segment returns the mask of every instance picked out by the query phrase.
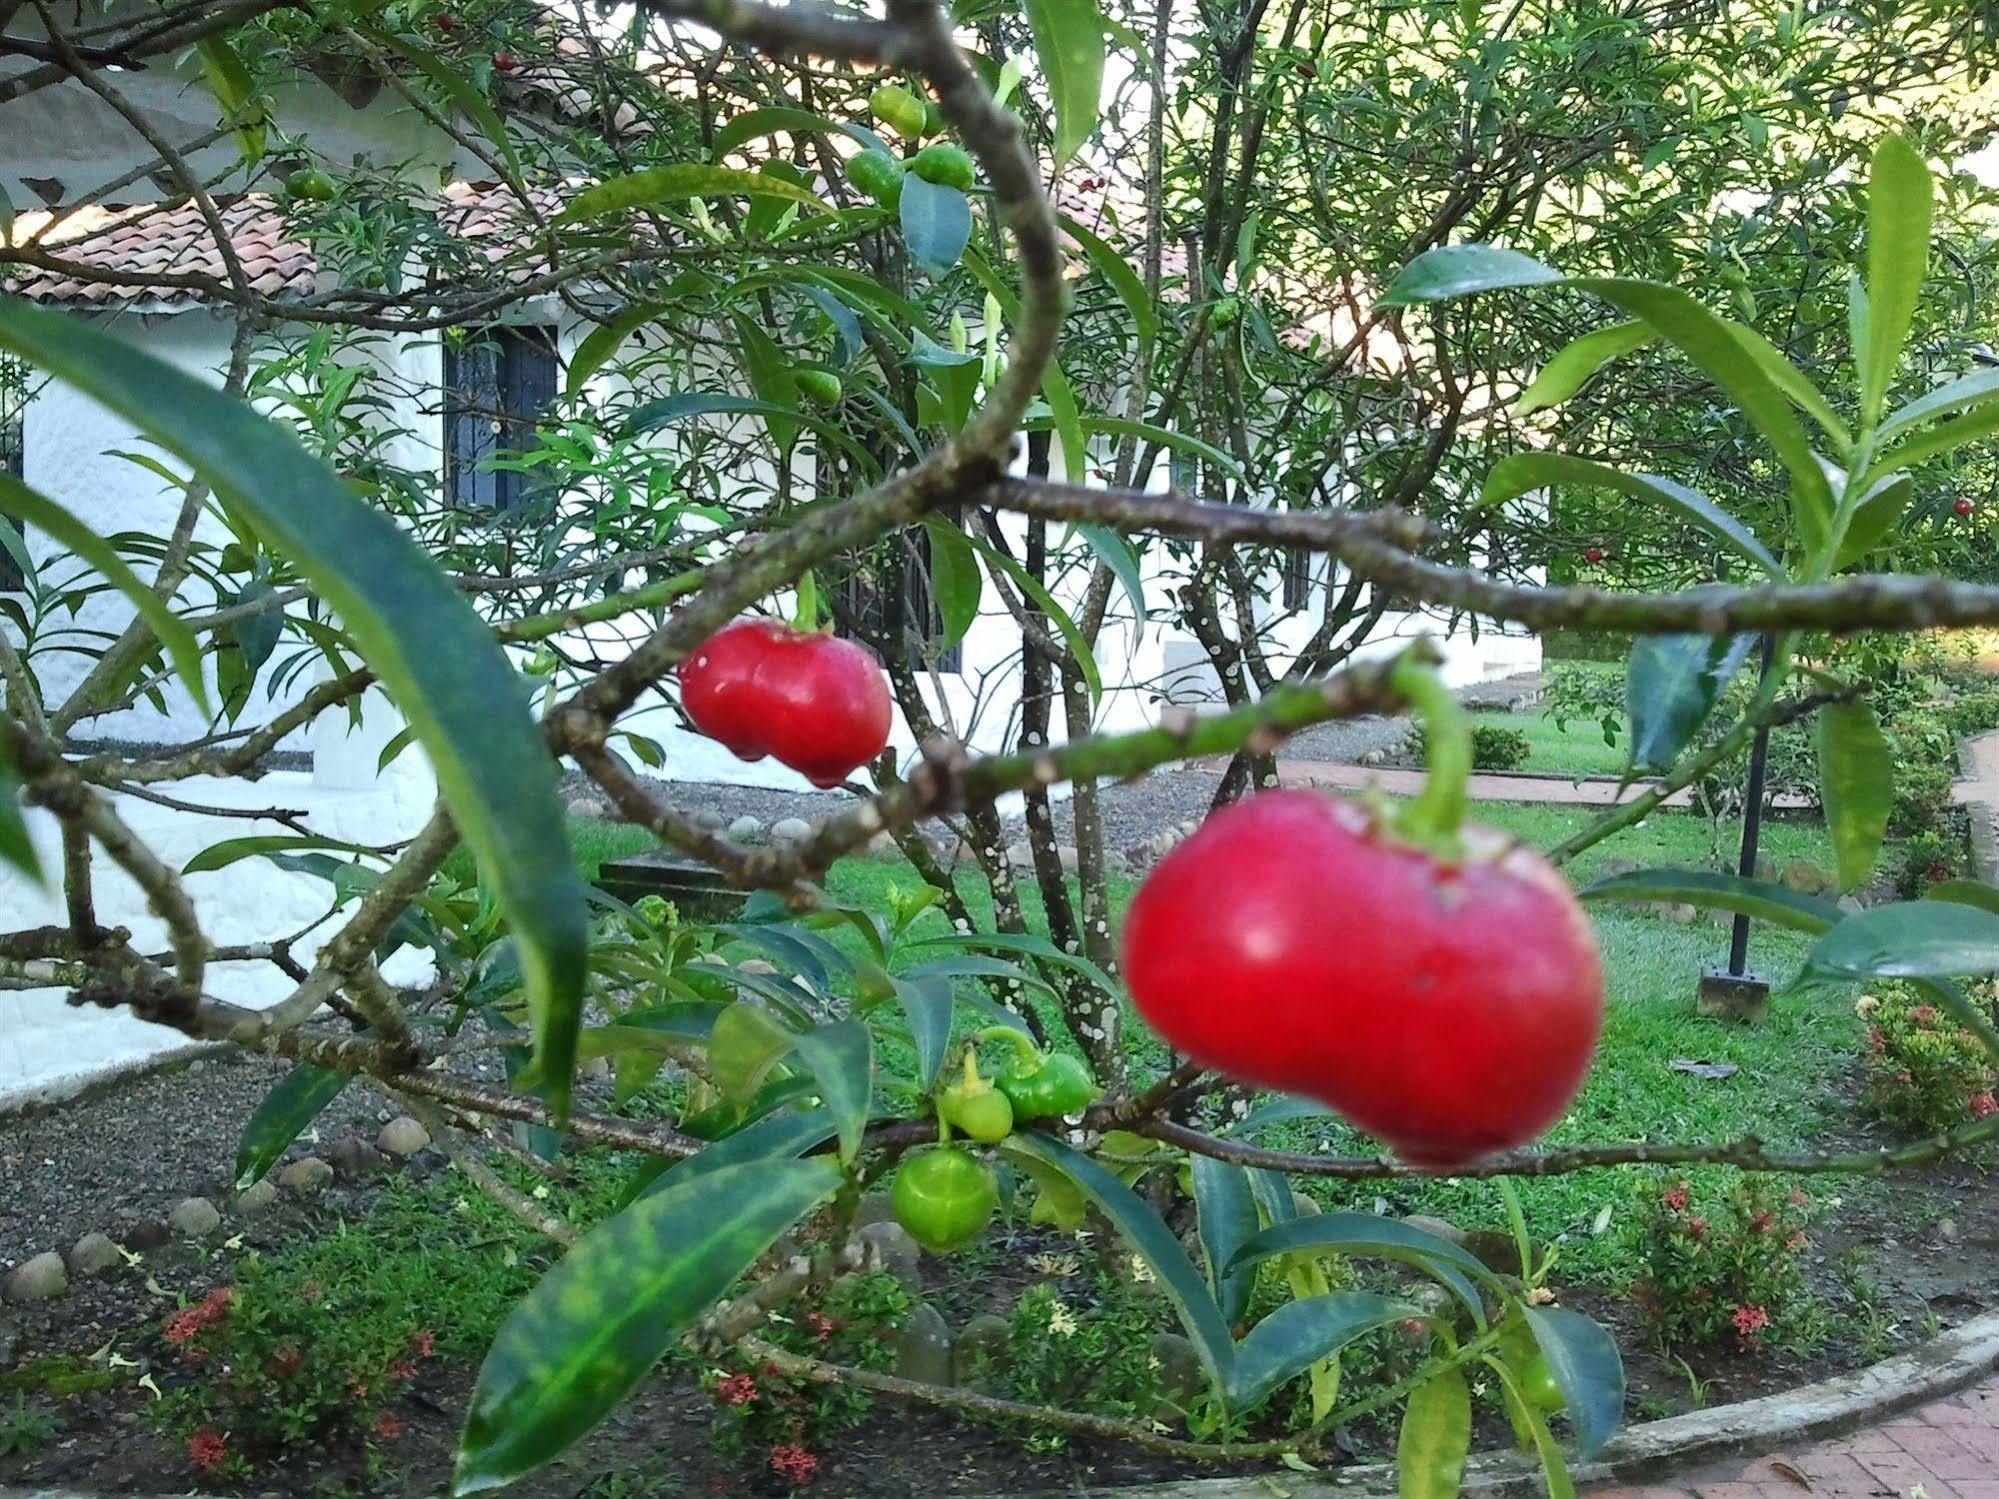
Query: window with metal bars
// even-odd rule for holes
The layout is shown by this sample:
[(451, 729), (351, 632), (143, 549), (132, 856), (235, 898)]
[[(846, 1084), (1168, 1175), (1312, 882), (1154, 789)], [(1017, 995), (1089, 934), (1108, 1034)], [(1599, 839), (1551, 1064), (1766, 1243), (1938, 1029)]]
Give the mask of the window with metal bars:
[[(17, 480), (25, 477), (25, 418), (28, 399), (29, 372), (24, 360), (0, 354), (0, 473)], [(0, 592), (22, 589), (25, 579), (19, 563), (7, 545), (0, 543)], [(9, 527), (9, 541), (19, 541), (21, 534), (17, 523), (0, 516), (0, 524)]]
[(446, 345), (444, 363), (444, 420), (447, 493), (452, 504), (463, 509), (504, 513), (524, 503), (540, 481), (533, 472), (492, 466), (496, 455), (521, 453), (534, 447), (536, 424), (555, 399), (558, 364), (550, 328), (506, 326), (485, 329), (464, 344)]
[(1281, 574), (1283, 607), (1288, 610), (1304, 609), (1310, 601), (1312, 582), (1311, 576), (1312, 554), (1306, 548), (1285, 548), (1282, 555)]

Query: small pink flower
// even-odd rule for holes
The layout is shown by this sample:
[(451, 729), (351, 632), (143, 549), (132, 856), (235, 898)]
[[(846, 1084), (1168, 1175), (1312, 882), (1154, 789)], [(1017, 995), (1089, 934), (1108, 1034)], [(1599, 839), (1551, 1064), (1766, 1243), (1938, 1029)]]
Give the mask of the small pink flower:
[(1934, 1007), (1926, 1004), (1913, 1007), (1909, 1013), (1911, 1019), (1922, 1024), (1928, 1024), (1935, 1021), (1938, 1013)]
[(190, 1460), (198, 1467), (210, 1473), (218, 1472), (228, 1457), (226, 1441), (222, 1434), (210, 1427), (203, 1427), (196, 1431), (189, 1440), (188, 1449)]
[(1753, 1343), (1757, 1332), (1767, 1327), (1770, 1319), (1766, 1309), (1759, 1304), (1747, 1304), (1736, 1307), (1731, 1319), (1738, 1334), (1745, 1342)]
[(1808, 1196), (1802, 1189), (1793, 1188), (1787, 1197), (1790, 1205), (1801, 1208), (1807, 1206), (1809, 1202)]
[(1750, 1226), (1753, 1232), (1760, 1234), (1769, 1232), (1775, 1223), (1774, 1214), (1768, 1209), (1759, 1207), (1752, 1212)]
[(434, 1334), (429, 1330), (423, 1329), (415, 1333), (411, 1340), (411, 1348), (420, 1357), (427, 1358), (433, 1355), (435, 1344)]
[(746, 1373), (736, 1373), (725, 1377), (718, 1381), (715, 1390), (716, 1396), (724, 1405), (741, 1406), (754, 1399), (757, 1393), (757, 1385), (752, 1376)]
[(1689, 1215), (1684, 1221), (1684, 1225), (1688, 1233), (1696, 1239), (1704, 1238), (1708, 1230), (1708, 1221), (1701, 1215)]
[(1968, 1107), (1973, 1117), (1983, 1118), (1999, 1111), (1999, 1100), (1990, 1088), (1972, 1093), (1968, 1099)]
[(1674, 1211), (1684, 1211), (1690, 1204), (1690, 1195), (1687, 1184), (1683, 1181), (1667, 1189), (1662, 1193), (1661, 1200), (1666, 1207)]
[(796, 1442), (772, 1447), (770, 1455), (770, 1466), (794, 1487), (803, 1487), (816, 1477), (819, 1466), (819, 1458), (804, 1447)]
[(164, 1330), (164, 1338), (175, 1347), (185, 1347), (203, 1328), (204, 1324), (198, 1307), (187, 1307), (177, 1311), (167, 1320)]
[(384, 1410), (377, 1417), (374, 1427), (377, 1436), (385, 1440), (395, 1440), (402, 1435), (404, 1427), (400, 1417), (392, 1411)]
[(1811, 1242), (1806, 1234), (1801, 1230), (1793, 1230), (1786, 1239), (1786, 1248), (1794, 1252), (1800, 1252), (1811, 1247)]

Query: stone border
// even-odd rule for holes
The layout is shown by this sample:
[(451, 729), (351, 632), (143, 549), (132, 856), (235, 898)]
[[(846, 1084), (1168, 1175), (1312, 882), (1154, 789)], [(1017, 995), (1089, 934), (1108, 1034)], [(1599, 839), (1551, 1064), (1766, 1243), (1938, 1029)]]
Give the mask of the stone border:
[[(92, 1096), (136, 1079), (145, 1077), (166, 1068), (221, 1054), (230, 1049), (226, 1042), (186, 1042), (168, 1046), (156, 1053), (133, 1057), (98, 1070), (77, 1074), (52, 1082), (25, 1086), (11, 1091), (0, 1091), (0, 1120), (34, 1114)], [(0, 1499), (10, 1499), (5, 1490), (0, 1490)]]
[[(1990, 883), (1999, 883), (1999, 836), (1995, 836), (1995, 819), (1999, 819), (1999, 809), (1984, 800), (1959, 803), (1966, 811), (1970, 859), (1975, 877)], [(1994, 730), (1957, 740), (1956, 752), (1961, 782), (1977, 782), (1978, 767), (1972, 746), (1976, 740), (1990, 737)]]
[[(1864, 1369), (1782, 1393), (1658, 1420), (1621, 1430), (1592, 1462), (1570, 1467), (1577, 1485), (1638, 1480), (1719, 1457), (1834, 1435), (1891, 1414), (1949, 1396), (1999, 1370), (1999, 1313), (1989, 1313)], [(1268, 1474), (1133, 1486), (1065, 1489), (983, 1499), (1276, 1499), (1365, 1499), (1396, 1494), (1393, 1465), (1372, 1464), (1333, 1470), (1318, 1478), (1277, 1468)], [(1539, 1468), (1532, 1460), (1511, 1452), (1476, 1456), (1467, 1469), (1463, 1492), (1487, 1499), (1522, 1499), (1543, 1490)], [(17, 1499), (1, 1489), (0, 1499)]]

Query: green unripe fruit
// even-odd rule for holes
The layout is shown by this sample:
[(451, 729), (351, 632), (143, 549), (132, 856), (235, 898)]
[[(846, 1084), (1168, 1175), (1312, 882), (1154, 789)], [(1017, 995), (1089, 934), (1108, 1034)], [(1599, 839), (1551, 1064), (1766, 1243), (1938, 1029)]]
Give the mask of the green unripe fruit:
[(848, 161), (846, 169), (849, 179), (856, 188), (884, 208), (894, 208), (899, 202), (903, 186), (904, 170), (903, 165), (887, 152), (870, 148), (859, 153)]
[(843, 384), (838, 376), (828, 371), (815, 369), (800, 369), (795, 372), (794, 377), (797, 388), (806, 399), (816, 405), (828, 407), (838, 404), (843, 394)]
[(968, 1050), (963, 1077), (937, 1093), (937, 1108), (940, 1119), (959, 1132), (980, 1143), (993, 1144), (1006, 1139), (1013, 1129), (1014, 1114), (1011, 1102), (989, 1079), (978, 1073), (976, 1055)]
[(925, 137), (935, 136), (942, 133), (946, 126), (946, 120), (940, 107), (934, 101), (924, 100), (926, 115), (923, 133)]
[(1082, 1060), (1065, 1053), (1054, 1053), (1035, 1063), (1024, 1059), (998, 1080), (998, 1088), (1008, 1097), (1017, 1120), (1074, 1115), (1083, 1111), (1096, 1095), (1096, 1083)]
[(1519, 1381), (1523, 1392), (1530, 1403), (1545, 1413), (1558, 1413), (1565, 1408), (1566, 1398), (1545, 1357), (1536, 1354), (1520, 1372)]
[(970, 155), (960, 147), (944, 143), (936, 143), (922, 149), (909, 163), (908, 169), (924, 180), (939, 185), (965, 190), (971, 188), (976, 179), (976, 168)]
[(990, 1169), (960, 1150), (943, 1146), (902, 1165), (890, 1190), (891, 1204), (896, 1220), (922, 1247), (934, 1253), (947, 1253), (975, 1239), (988, 1223), (997, 1205), (997, 1187)]
[(887, 126), (905, 139), (915, 140), (921, 137), (927, 120), (926, 102), (908, 89), (897, 85), (885, 84), (876, 88), (869, 97), (868, 104), (870, 111)]
[(332, 200), (337, 194), (336, 184), (329, 175), (316, 169), (307, 169), (293, 173), (286, 183), (286, 187), (295, 198), (323, 202)]

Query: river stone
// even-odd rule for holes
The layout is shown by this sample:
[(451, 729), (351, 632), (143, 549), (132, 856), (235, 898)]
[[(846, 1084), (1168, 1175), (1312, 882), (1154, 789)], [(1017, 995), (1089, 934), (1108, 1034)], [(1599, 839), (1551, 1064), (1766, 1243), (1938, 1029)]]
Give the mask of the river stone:
[(1464, 1248), (1489, 1268), (1500, 1274), (1518, 1276), (1524, 1273), (1520, 1262), (1519, 1247), (1512, 1233), (1498, 1230), (1474, 1230), (1465, 1234), (1462, 1243)]
[(952, 1340), (950, 1328), (940, 1313), (928, 1303), (919, 1303), (898, 1335), (896, 1343), (897, 1373), (902, 1378), (933, 1385), (949, 1385), (952, 1378)]
[(855, 1238), (863, 1245), (875, 1267), (894, 1275), (905, 1287), (913, 1291), (920, 1290), (920, 1248), (910, 1234), (893, 1220), (869, 1224), (857, 1231)]
[(1151, 1339), (1150, 1350), (1161, 1399), (1156, 1412), (1156, 1420), (1173, 1427), (1184, 1425), (1186, 1409), (1205, 1387), (1205, 1374), (1198, 1354), (1189, 1340), (1178, 1333), (1160, 1332)]
[(1009, 1325), (1005, 1319), (993, 1313), (982, 1313), (969, 1321), (954, 1341), (952, 1352), (952, 1383), (982, 1393), (993, 1393), (994, 1380), (991, 1371), (1004, 1360), (1009, 1343)]
[(126, 1225), (118, 1238), (129, 1250), (144, 1251), (159, 1248), (172, 1242), (173, 1232), (163, 1220), (157, 1218), (139, 1219)]
[(737, 817), (728, 823), (726, 830), (728, 837), (733, 840), (741, 841), (759, 838), (764, 834), (764, 824), (756, 817), (745, 814)]
[(377, 1148), (386, 1155), (400, 1159), (412, 1157), (431, 1143), (429, 1134), (420, 1122), (410, 1116), (401, 1116), (384, 1125), (376, 1141)]
[(301, 1197), (316, 1196), (332, 1182), (334, 1173), (331, 1165), (318, 1157), (306, 1156), (290, 1163), (279, 1175), (279, 1186)]
[(190, 1197), (177, 1205), (168, 1216), (168, 1225), (181, 1238), (196, 1239), (208, 1237), (220, 1226), (221, 1215), (212, 1203), (201, 1197)]
[(68, 1271), (80, 1279), (102, 1275), (123, 1265), (124, 1259), (117, 1245), (103, 1232), (90, 1232), (80, 1238), (68, 1253)]
[(356, 1180), (383, 1169), (389, 1164), (382, 1152), (356, 1136), (349, 1136), (339, 1141), (329, 1150), (327, 1158), (337, 1177), (343, 1180)]
[(1779, 880), (1785, 887), (1798, 893), (1809, 895), (1831, 895), (1837, 893), (1837, 880), (1821, 866), (1809, 859), (1799, 858), (1785, 863)]
[(19, 1304), (46, 1301), (62, 1295), (68, 1290), (68, 1274), (61, 1256), (51, 1251), (36, 1255), (13, 1270), (4, 1281), (5, 1300)]
[(868, 1192), (861, 1196), (856, 1206), (853, 1224), (856, 1229), (872, 1224), (893, 1221), (894, 1216), (891, 1198), (887, 1192)]
[(1401, 1221), (1407, 1226), (1424, 1231), (1455, 1245), (1464, 1246), (1467, 1236), (1465, 1232), (1447, 1221), (1433, 1216), (1417, 1214), (1404, 1217)]
[(709, 832), (723, 832), (727, 826), (728, 820), (724, 814), (713, 808), (700, 808), (692, 814), (692, 820), (697, 827)]
[(774, 822), (770, 827), (770, 833), (773, 839), (782, 842), (798, 842), (810, 837), (812, 832), (811, 824), (802, 818), (788, 817)]
[(276, 1186), (267, 1178), (261, 1178), (239, 1194), (236, 1201), (237, 1212), (246, 1217), (259, 1216), (268, 1211), (276, 1204), (278, 1197)]
[(610, 805), (601, 798), (589, 795), (579, 795), (569, 800), (566, 809), (570, 815), (600, 819), (608, 818), (611, 813)]

